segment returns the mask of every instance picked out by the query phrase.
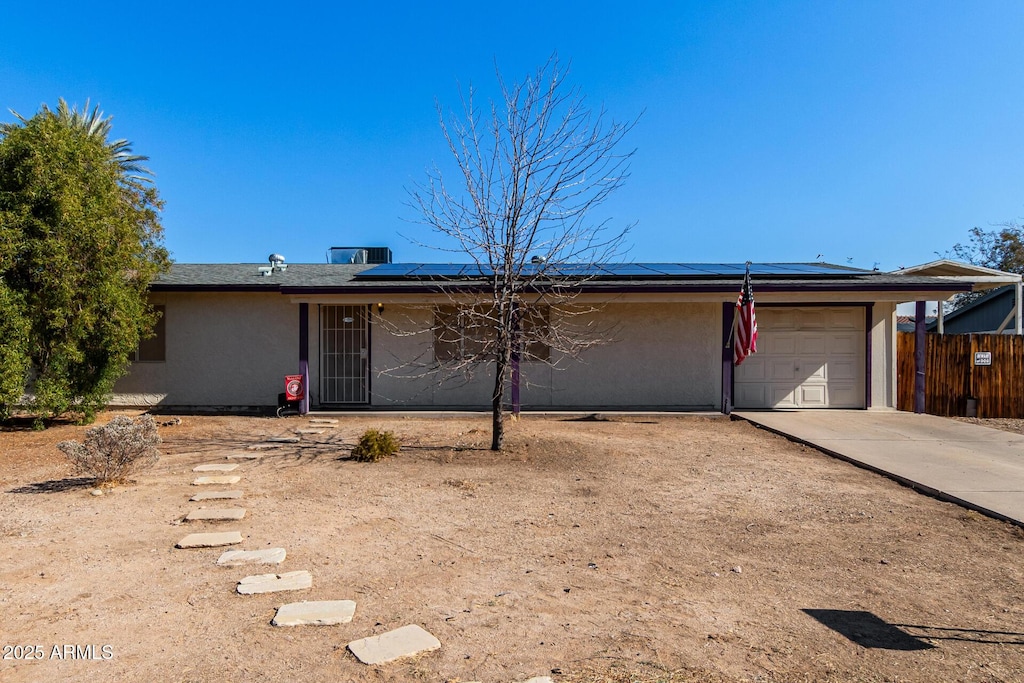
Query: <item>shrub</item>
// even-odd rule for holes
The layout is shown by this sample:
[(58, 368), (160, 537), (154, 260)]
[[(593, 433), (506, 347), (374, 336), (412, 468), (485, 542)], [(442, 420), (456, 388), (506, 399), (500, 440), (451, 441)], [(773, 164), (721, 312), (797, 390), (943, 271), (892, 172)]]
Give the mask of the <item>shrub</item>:
[(387, 456), (393, 455), (399, 451), (400, 444), (393, 433), (389, 431), (381, 431), (374, 429), (369, 429), (363, 433), (358, 443), (352, 450), (352, 458), (360, 462), (376, 462)]
[(56, 445), (73, 464), (77, 472), (93, 477), (98, 484), (124, 483), (134, 473), (151, 466), (157, 462), (160, 454), (156, 446), (162, 442), (152, 416), (144, 415), (135, 419), (122, 416), (115, 417), (109, 424), (87, 429), (84, 444), (71, 440), (61, 442)]

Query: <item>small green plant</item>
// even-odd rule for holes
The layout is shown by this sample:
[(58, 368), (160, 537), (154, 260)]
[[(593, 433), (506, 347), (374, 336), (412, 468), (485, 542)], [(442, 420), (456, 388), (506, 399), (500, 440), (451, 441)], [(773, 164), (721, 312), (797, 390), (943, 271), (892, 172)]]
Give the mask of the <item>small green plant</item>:
[(384, 457), (393, 455), (399, 451), (400, 443), (392, 432), (369, 429), (364, 432), (358, 443), (351, 451), (353, 459), (360, 462), (377, 462)]
[(162, 442), (152, 416), (144, 415), (135, 419), (122, 416), (116, 417), (105, 425), (87, 429), (84, 444), (71, 440), (61, 442), (56, 445), (68, 458), (78, 472), (95, 478), (97, 484), (125, 483), (131, 474), (151, 466), (157, 462), (160, 454), (156, 446)]

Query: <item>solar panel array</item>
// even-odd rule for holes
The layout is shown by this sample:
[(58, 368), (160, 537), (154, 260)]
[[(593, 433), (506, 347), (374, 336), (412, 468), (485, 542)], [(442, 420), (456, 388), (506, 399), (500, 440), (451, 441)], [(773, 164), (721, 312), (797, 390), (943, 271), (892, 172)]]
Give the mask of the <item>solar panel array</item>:
[[(743, 276), (746, 266), (742, 263), (604, 263), (600, 264), (525, 264), (523, 274), (529, 276), (541, 269), (552, 277), (568, 277), (650, 279), (689, 277), (728, 277)], [(490, 269), (473, 264), (391, 263), (376, 266), (359, 274), (356, 279), (457, 279), (487, 277), (494, 273)], [(754, 263), (750, 265), (751, 276), (795, 277), (846, 276), (871, 273), (872, 271), (821, 263)]]

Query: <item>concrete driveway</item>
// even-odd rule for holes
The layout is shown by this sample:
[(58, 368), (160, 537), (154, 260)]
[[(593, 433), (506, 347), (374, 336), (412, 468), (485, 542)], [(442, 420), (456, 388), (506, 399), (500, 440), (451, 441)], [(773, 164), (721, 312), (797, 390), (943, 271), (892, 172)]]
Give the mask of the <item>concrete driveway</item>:
[(806, 411), (734, 412), (734, 416), (880, 473), (933, 495), (1008, 521), (1024, 526), (1024, 436), (940, 417), (900, 412), (810, 410)]

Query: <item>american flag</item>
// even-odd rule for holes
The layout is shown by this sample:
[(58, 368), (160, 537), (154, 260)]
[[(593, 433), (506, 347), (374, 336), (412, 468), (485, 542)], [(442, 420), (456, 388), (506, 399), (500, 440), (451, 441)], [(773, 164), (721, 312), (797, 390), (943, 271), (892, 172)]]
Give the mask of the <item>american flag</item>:
[(754, 299), (751, 285), (750, 270), (750, 262), (747, 262), (745, 275), (741, 291), (736, 304), (734, 348), (734, 364), (738, 366), (749, 355), (756, 352), (756, 343), (758, 335)]

